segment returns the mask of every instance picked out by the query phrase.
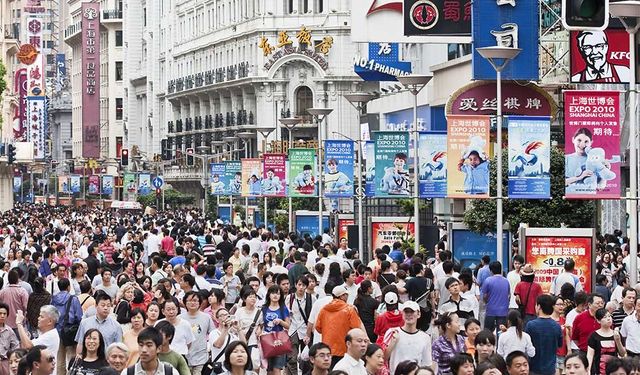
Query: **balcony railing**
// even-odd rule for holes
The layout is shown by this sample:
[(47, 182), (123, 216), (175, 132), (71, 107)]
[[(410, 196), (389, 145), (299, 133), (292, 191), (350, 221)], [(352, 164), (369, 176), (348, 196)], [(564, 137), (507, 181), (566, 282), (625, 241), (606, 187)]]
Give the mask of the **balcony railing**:
[(121, 20), (123, 17), (123, 11), (119, 9), (113, 9), (109, 10), (103, 10), (102, 14), (103, 20)]
[(18, 24), (7, 24), (9, 25), (4, 25), (3, 32), (4, 30), (4, 38), (7, 39), (19, 39), (19, 33), (20, 25)]
[(222, 68), (218, 68), (190, 75), (173, 80), (167, 81), (167, 89), (168, 93), (182, 92), (181, 91), (199, 87), (206, 86), (217, 83), (226, 82), (248, 77), (250, 72), (250, 67), (249, 62), (243, 62), (241, 63), (232, 65)]
[(82, 29), (82, 22), (80, 21), (76, 23), (68, 26), (65, 30), (64, 35), (65, 39), (68, 39), (75, 35), (80, 33)]

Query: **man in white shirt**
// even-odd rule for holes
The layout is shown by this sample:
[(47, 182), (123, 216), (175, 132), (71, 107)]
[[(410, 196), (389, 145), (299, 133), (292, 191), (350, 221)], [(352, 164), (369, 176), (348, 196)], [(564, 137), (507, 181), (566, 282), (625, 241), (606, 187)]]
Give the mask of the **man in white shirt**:
[[(57, 356), (60, 344), (60, 336), (55, 326), (60, 317), (57, 309), (51, 305), (45, 305), (40, 308), (40, 314), (38, 320), (38, 328), (41, 334), (35, 339), (30, 339), (30, 335), (28, 335), (24, 325), (26, 321), (23, 311), (18, 310), (16, 314), (16, 323), (20, 341), (21, 348), (27, 350), (37, 345), (42, 345), (46, 347), (56, 360), (57, 364)], [(61, 364), (63, 367), (67, 364)]]
[(417, 323), (420, 316), (420, 306), (414, 301), (408, 301), (401, 306), (405, 323), (402, 327), (389, 329), (385, 334), (384, 341), (389, 343), (385, 353), (385, 359), (389, 359), (389, 367), (390, 373), (394, 374), (398, 364), (403, 361), (408, 360), (417, 362), (419, 366), (432, 366), (432, 345), (431, 336), (417, 328)]
[(520, 274), (520, 270), (524, 262), (524, 257), (518, 255), (513, 258), (513, 265), (514, 269), (507, 274), (507, 279), (510, 285), (510, 293), (511, 295), (509, 308), (518, 308), (515, 298), (514, 292), (516, 285), (521, 281)]
[(339, 248), (337, 249), (336, 254), (338, 257), (343, 258), (346, 251), (350, 250), (348, 247), (348, 242), (347, 238), (343, 237), (340, 240)]
[(359, 285), (355, 284), (356, 274), (354, 270), (350, 269), (343, 272), (344, 285), (347, 289), (349, 296), (347, 302), (348, 305), (353, 305), (357, 296)]
[(556, 295), (560, 295), (561, 288), (566, 282), (574, 286), (576, 292), (582, 291), (584, 289), (582, 284), (579, 279), (574, 273), (575, 263), (572, 259), (568, 259), (564, 265), (564, 271), (556, 276), (552, 282), (550, 290), (550, 294)]
[(322, 237), (321, 244), (323, 246), (328, 243), (333, 243), (333, 239), (329, 234), (329, 228), (325, 228), (324, 231), (324, 232), (321, 237)]
[(272, 266), (269, 271), (273, 273), (274, 275), (283, 274), (288, 274), (288, 270), (284, 267), (283, 266), (284, 259), (282, 255), (278, 254), (277, 254), (275, 258), (276, 265)]
[[(572, 333), (572, 329), (573, 323), (577, 315), (581, 313), (587, 309), (588, 305), (588, 296), (586, 292), (582, 291), (575, 294), (574, 300), (576, 307), (569, 312), (566, 316), (565, 323), (565, 328), (567, 332), (568, 337), (571, 337)], [(576, 342), (572, 340), (570, 349), (575, 351), (580, 350)]]
[(333, 300), (332, 291), (335, 286), (332, 282), (327, 282), (324, 287), (325, 296), (317, 299), (313, 306), (308, 319), (307, 332), (306, 336), (310, 338), (313, 334), (313, 344), (315, 344), (322, 341), (322, 334), (313, 328), (320, 311)]
[(259, 261), (262, 262), (263, 260), (262, 242), (260, 238), (258, 230), (255, 229), (251, 231), (251, 240), (247, 241), (250, 248), (250, 251), (248, 255), (250, 257), (255, 253), (259, 253)]
[(626, 317), (623, 321), (620, 331), (621, 336), (625, 339), (625, 345), (628, 357), (636, 357), (640, 356), (640, 297), (637, 297), (635, 301), (635, 314)]
[(362, 329), (356, 328), (349, 331), (345, 339), (347, 348), (347, 351), (342, 359), (335, 364), (333, 371), (341, 370), (351, 375), (367, 375), (367, 371), (363, 361), (361, 359), (365, 353), (370, 342), (366, 333)]

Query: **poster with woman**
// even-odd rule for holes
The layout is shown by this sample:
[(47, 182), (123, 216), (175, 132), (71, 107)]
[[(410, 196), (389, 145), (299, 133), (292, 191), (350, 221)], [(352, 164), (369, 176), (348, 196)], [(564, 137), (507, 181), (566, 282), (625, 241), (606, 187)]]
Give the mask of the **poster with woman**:
[(92, 175), (88, 177), (88, 193), (93, 195), (97, 195), (100, 194), (100, 176), (98, 175)]
[(261, 188), (262, 174), (262, 160), (252, 158), (250, 159), (241, 159), (242, 169), (242, 196), (247, 197), (257, 197), (261, 195), (262, 187)]
[(376, 197), (393, 197), (404, 196), (408, 197), (411, 195), (410, 184), (410, 177), (407, 163), (409, 150), (409, 132), (383, 131), (378, 131), (373, 133), (373, 138), (375, 145), (375, 193)]
[(447, 168), (448, 172), (447, 189), (447, 196), (451, 198), (489, 198), (489, 138), (490, 116), (478, 116), (450, 115), (447, 119)]

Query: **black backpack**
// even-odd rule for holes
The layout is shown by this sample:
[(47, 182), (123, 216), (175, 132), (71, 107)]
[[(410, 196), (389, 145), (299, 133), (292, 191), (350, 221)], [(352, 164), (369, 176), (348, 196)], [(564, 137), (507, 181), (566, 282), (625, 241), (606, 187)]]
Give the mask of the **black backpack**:
[[(174, 369), (170, 364), (166, 363), (164, 363), (164, 375), (173, 375), (173, 371)], [(134, 365), (127, 368), (127, 375), (135, 375), (135, 365)]]

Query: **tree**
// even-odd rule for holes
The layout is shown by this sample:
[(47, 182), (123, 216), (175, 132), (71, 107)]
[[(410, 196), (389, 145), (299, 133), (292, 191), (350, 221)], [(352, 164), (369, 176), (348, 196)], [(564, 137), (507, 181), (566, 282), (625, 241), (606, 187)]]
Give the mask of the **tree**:
[[(516, 233), (520, 223), (526, 223), (531, 227), (560, 227), (563, 222), (568, 227), (593, 227), (596, 209), (594, 201), (588, 200), (572, 200), (564, 199), (564, 153), (555, 147), (551, 149), (551, 200), (511, 199), (503, 199), (503, 215), (505, 222), (509, 223), (512, 232)], [(465, 224), (472, 230), (480, 233), (495, 232), (496, 228), (496, 199), (473, 199), (470, 209), (466, 210), (464, 217)], [(503, 196), (507, 196), (508, 182), (507, 176), (508, 166), (508, 150), (503, 150)], [(492, 197), (496, 197), (496, 168), (491, 168), (491, 175), (490, 188)], [(493, 157), (492, 165), (496, 165), (497, 158)]]

